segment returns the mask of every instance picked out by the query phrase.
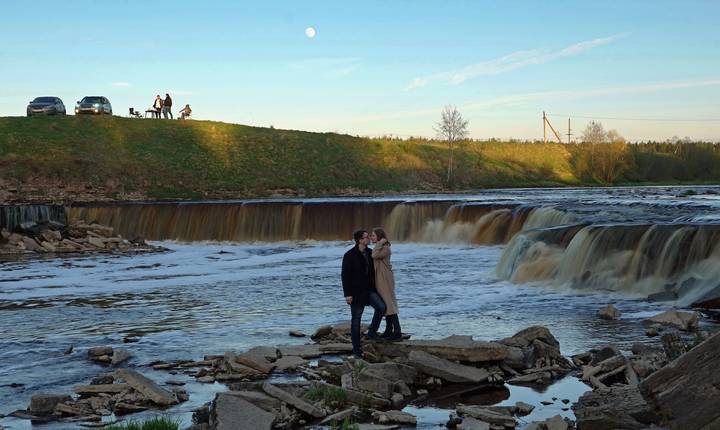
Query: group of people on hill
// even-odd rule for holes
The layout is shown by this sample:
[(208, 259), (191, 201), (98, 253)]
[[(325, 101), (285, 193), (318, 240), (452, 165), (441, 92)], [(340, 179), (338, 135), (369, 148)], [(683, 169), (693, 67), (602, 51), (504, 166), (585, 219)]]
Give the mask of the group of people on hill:
[[(401, 341), (403, 337), (399, 321), (394, 276), (391, 261), (391, 245), (383, 228), (374, 228), (370, 233), (362, 229), (356, 231), (352, 234), (356, 245), (344, 254), (341, 272), (342, 285), (346, 303), (351, 307), (351, 337), (353, 349), (353, 355), (357, 358), (362, 358), (363, 354), (361, 342), (361, 320), (364, 309), (368, 305), (374, 307), (374, 314), (366, 335), (368, 339), (375, 341)], [(377, 334), (384, 315), (386, 323), (385, 331), (381, 334)], [(374, 248), (367, 247), (372, 241)]]
[[(158, 93), (152, 105), (153, 117), (159, 119), (161, 116), (161, 113), (164, 119), (173, 119), (172, 106), (173, 100), (167, 92), (164, 100)], [(191, 116), (192, 111), (188, 103), (183, 109), (179, 111), (180, 119), (185, 119)]]

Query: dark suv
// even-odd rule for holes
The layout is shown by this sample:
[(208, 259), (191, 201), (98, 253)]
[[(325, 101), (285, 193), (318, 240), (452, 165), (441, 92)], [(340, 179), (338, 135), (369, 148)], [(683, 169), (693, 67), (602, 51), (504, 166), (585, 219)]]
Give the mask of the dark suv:
[(86, 114), (101, 115), (105, 114), (112, 115), (112, 107), (108, 99), (102, 96), (85, 96), (82, 100), (77, 102), (75, 109), (75, 115)]
[(37, 97), (29, 103), (26, 110), (27, 116), (40, 115), (53, 115), (57, 114), (64, 115), (66, 114), (66, 109), (61, 99), (57, 97), (47, 96)]

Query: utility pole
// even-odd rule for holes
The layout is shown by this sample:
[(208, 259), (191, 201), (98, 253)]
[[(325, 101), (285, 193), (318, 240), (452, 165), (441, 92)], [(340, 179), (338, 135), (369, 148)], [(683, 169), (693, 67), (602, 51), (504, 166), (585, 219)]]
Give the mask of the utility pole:
[(570, 118), (568, 118), (568, 131), (567, 133), (568, 139), (567, 143), (570, 144), (571, 142), (571, 133)]
[(550, 122), (549, 119), (546, 114), (544, 110), (543, 113), (543, 123), (544, 139), (544, 143), (547, 143), (547, 128), (548, 126), (557, 139), (559, 143), (563, 143), (562, 139), (560, 135), (555, 129)]
[(545, 111), (543, 111), (543, 142), (546, 143), (547, 143), (547, 123)]

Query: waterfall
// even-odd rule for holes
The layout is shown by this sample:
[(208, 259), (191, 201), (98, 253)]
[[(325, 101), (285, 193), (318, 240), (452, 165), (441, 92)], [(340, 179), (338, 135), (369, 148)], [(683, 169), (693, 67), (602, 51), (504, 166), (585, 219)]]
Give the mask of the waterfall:
[(517, 233), (529, 227), (535, 228), (567, 222), (573, 215), (551, 208), (536, 208), (514, 204), (492, 204), (480, 202), (462, 202), (451, 200), (396, 201), (378, 200), (345, 200), (287, 201), (193, 202), (101, 204), (71, 206), (68, 217), (111, 226), (125, 237), (141, 237), (152, 240), (219, 241), (349, 240), (354, 229), (384, 227), (392, 241), (439, 243), (461, 243), (485, 245), (505, 244)]
[(499, 277), (518, 283), (540, 281), (555, 285), (579, 289), (615, 291), (642, 297), (647, 296), (661, 300), (677, 301), (680, 305), (687, 305), (699, 300), (718, 290), (720, 281), (720, 224), (632, 224), (628, 225), (580, 225), (554, 228), (551, 232), (531, 230), (516, 235), (506, 247), (496, 270)]
[(58, 205), (0, 205), (0, 228), (4, 228), (11, 231), (22, 223), (29, 222), (56, 221), (64, 224), (66, 222), (65, 207)]

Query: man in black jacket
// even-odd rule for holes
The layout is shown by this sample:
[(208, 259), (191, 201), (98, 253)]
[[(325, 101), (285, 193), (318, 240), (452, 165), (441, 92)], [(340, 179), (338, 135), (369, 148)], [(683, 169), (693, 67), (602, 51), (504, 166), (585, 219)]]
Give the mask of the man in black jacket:
[(375, 339), (379, 337), (377, 332), (386, 309), (385, 304), (375, 288), (374, 266), (371, 251), (368, 247), (369, 241), (369, 233), (364, 230), (356, 230), (353, 235), (356, 245), (344, 254), (341, 274), (343, 290), (346, 301), (351, 309), (351, 336), (354, 356), (362, 359), (362, 350), (360, 341), (361, 319), (365, 306), (369, 305), (374, 308), (374, 315), (367, 334), (370, 339)]

